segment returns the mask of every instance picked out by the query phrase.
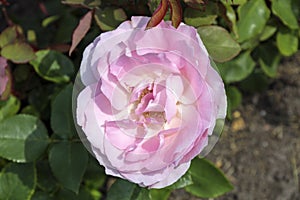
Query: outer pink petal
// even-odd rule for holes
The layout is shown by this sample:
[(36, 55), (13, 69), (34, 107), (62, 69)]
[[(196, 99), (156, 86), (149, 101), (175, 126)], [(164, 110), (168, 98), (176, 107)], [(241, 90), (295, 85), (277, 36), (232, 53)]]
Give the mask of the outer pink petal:
[(173, 168), (170, 174), (164, 179), (159, 182), (154, 184), (150, 186), (150, 188), (154, 188), (158, 189), (163, 188), (172, 184), (176, 182), (181, 177), (186, 173), (190, 166), (190, 162), (186, 162), (186, 163), (181, 164), (178, 166)]
[(139, 172), (127, 173), (121, 172), (121, 175), (125, 178), (129, 180), (138, 184), (143, 187), (155, 188), (157, 189), (166, 187), (176, 182), (179, 178), (185, 174), (188, 169), (190, 165), (190, 162), (187, 162), (180, 165), (176, 167), (172, 164), (169, 166), (163, 169), (146, 173)]
[(80, 74), (81, 80), (85, 86), (87, 86), (97, 82), (99, 79), (99, 78), (95, 72), (96, 71), (96, 67), (95, 63), (91, 63), (91, 58), (92, 60), (93, 53), (95, 50), (95, 46), (97, 43), (99, 39), (98, 37), (94, 42), (89, 45), (84, 51), (82, 61), (80, 67)]
[[(203, 78), (206, 76), (207, 66), (208, 61), (209, 63), (209, 58), (206, 50), (200, 39), (194, 39), (200, 36), (197, 35), (196, 29), (192, 28), (188, 28), (184, 27), (186, 29), (183, 32), (175, 30), (171, 25), (169, 27), (167, 23), (163, 22), (161, 23), (165, 25), (163, 29), (161, 25), (151, 29), (150, 29), (145, 32), (138, 32), (135, 36), (134, 40), (136, 44), (136, 48), (139, 55), (144, 55), (148, 53), (157, 51), (158, 50), (167, 50), (173, 52), (180, 52), (181, 56), (194, 66), (195, 66)], [(184, 26), (183, 24), (180, 26)], [(148, 39), (151, 38), (151, 40)]]
[(118, 177), (123, 178), (120, 174), (119, 171), (112, 167), (112, 166), (109, 160), (108, 160), (106, 155), (104, 154), (98, 149), (92, 146), (92, 150), (94, 154), (100, 165), (104, 166), (105, 168), (105, 172), (106, 174)]
[[(214, 103), (215, 99), (214, 95), (210, 87), (207, 83), (203, 83), (203, 88), (202, 86), (203, 91), (201, 95), (199, 97), (196, 104), (198, 110), (200, 115), (204, 130), (208, 128), (214, 127), (216, 118), (215, 105)], [(211, 134), (210, 131), (209, 134)]]
[(157, 183), (161, 181), (166, 178), (171, 172), (172, 168), (171, 167), (167, 167), (161, 170), (149, 172), (148, 173), (136, 172), (127, 173), (121, 172), (121, 175), (125, 178), (129, 180), (138, 184), (143, 187), (148, 187)]
[(212, 92), (212, 97), (214, 101), (215, 105), (216, 113), (216, 118), (219, 118), (224, 119), (226, 115), (227, 107), (227, 100), (225, 92), (224, 84), (220, 76), (212, 67), (208, 67), (208, 70), (207, 75), (205, 79), (206, 81), (212, 89), (211, 94)]
[(150, 19), (150, 17), (138, 16), (133, 16), (131, 19), (131, 23), (133, 28), (139, 28), (143, 29), (145, 28), (147, 24)]
[[(103, 151), (104, 131), (103, 126), (102, 128), (101, 123), (104, 123), (100, 120), (106, 118), (101, 114), (103, 114), (97, 107), (97, 106), (92, 99), (87, 105), (84, 115), (84, 117), (86, 120), (82, 127), (82, 129), (84, 132), (86, 136), (89, 143), (93, 146)], [(102, 117), (100, 119), (99, 114)]]
[(189, 26), (183, 23), (181, 23), (177, 30), (183, 34), (184, 34), (197, 42), (199, 46), (198, 52), (196, 49), (195, 54), (195, 58), (198, 58), (197, 62), (198, 70), (199, 70), (201, 75), (204, 77), (206, 76), (207, 70), (206, 63), (209, 63), (209, 56), (205, 46), (204, 45), (200, 37), (200, 36), (195, 28), (191, 26)]
[[(158, 171), (163, 169), (169, 166), (172, 162), (166, 162), (165, 156), (169, 156), (164, 152), (167, 152), (170, 146), (164, 146), (164, 138), (167, 137), (169, 141), (175, 138), (174, 134), (178, 132), (175, 128), (173, 132), (167, 131), (163, 131), (156, 136), (150, 138), (146, 138), (142, 141), (134, 144), (128, 147), (125, 151), (118, 149), (110, 143), (108, 141), (104, 143), (105, 149), (105, 154), (108, 155), (108, 159), (113, 167), (114, 168), (123, 173), (149, 173), (153, 171)], [(174, 135), (173, 137), (170, 135)]]
[(96, 83), (89, 86), (90, 87), (85, 87), (79, 94), (77, 98), (76, 118), (77, 124), (80, 126), (85, 126), (86, 120), (85, 116), (84, 116), (86, 109), (87, 106), (91, 99), (92, 100), (95, 96), (95, 92), (98, 84)]
[(124, 22), (115, 30), (103, 33), (98, 37), (85, 49), (83, 56), (82, 62), (80, 68), (80, 72), (82, 81), (86, 86), (96, 82), (100, 79), (101, 69), (100, 74), (96, 71), (99, 60), (104, 59), (105, 61), (105, 54), (113, 49), (117, 45), (123, 41), (127, 41), (130, 36), (134, 31), (133, 27), (134, 28), (144, 27), (147, 22), (150, 19), (146, 17), (133, 17), (132, 22), (128, 21)]
[(208, 131), (206, 131), (206, 132), (198, 137), (195, 141), (193, 145), (193, 148), (180, 160), (179, 164), (188, 162), (192, 160), (195, 157), (207, 146), (208, 142)]

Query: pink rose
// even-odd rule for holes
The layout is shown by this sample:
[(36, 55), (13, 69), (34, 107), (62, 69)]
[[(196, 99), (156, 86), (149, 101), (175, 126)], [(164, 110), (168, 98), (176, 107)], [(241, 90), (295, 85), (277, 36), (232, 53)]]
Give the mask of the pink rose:
[[(224, 119), (226, 114), (226, 99), (223, 82), (217, 72), (211, 67), (209, 56), (195, 28), (182, 24), (176, 29), (168, 22), (162, 22), (157, 26), (148, 30), (144, 30), (149, 19), (148, 17), (132, 17), (131, 21), (123, 22), (116, 30), (103, 33), (98, 37), (85, 49), (80, 69), (80, 78), (83, 85), (83, 90), (79, 92), (76, 104), (76, 121), (79, 127), (82, 140), (86, 140), (88, 148), (105, 168), (107, 174), (127, 179), (144, 187), (157, 188), (163, 188), (177, 181), (189, 168), (191, 159), (198, 155), (208, 143), (208, 138), (212, 133), (217, 119)], [(74, 88), (78, 88), (78, 81)]]
[(5, 58), (1, 57), (0, 58), (0, 97), (1, 97), (5, 90), (8, 82), (8, 78), (6, 70), (7, 64), (7, 60)]

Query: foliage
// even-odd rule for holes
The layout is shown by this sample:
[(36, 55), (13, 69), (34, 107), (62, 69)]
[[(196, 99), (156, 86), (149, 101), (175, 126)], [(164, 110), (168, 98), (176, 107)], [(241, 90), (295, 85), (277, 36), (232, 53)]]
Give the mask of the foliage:
[[(50, 0), (38, 1), (30, 0), (28, 1), (0, 1), (1, 10), (0, 19), (0, 56), (9, 60), (9, 88), (5, 99), (0, 101), (0, 199), (22, 200), (27, 199), (76, 199), (95, 200), (103, 198), (112, 199), (166, 199), (174, 189), (182, 188), (199, 197), (216, 197), (232, 189), (231, 185), (220, 170), (207, 160), (195, 158), (188, 173), (172, 186), (160, 190), (154, 189), (149, 190), (120, 179), (116, 180), (111, 187), (108, 183), (113, 180), (105, 175), (104, 170), (84, 148), (76, 133), (72, 116), (72, 84), (79, 66), (83, 48), (102, 32), (112, 30), (122, 22), (134, 15), (151, 15), (161, 1), (155, 0), (149, 2), (145, 0), (133, 1), (114, 0), (110, 1), (100, 0)], [(184, 22), (196, 28), (216, 65), (226, 85), (228, 100), (228, 114), (239, 106), (242, 100), (242, 92), (256, 92), (267, 86), (277, 74), (277, 69), (282, 57), (292, 55), (298, 51), (300, 32), (299, 28), (300, 0), (200, 0), (196, 1), (186, 0), (181, 2)]]

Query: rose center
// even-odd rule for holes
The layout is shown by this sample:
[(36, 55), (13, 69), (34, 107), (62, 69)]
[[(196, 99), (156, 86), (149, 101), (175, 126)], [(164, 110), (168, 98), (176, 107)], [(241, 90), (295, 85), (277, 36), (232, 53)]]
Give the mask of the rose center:
[(131, 112), (132, 119), (139, 123), (146, 125), (155, 124), (159, 125), (162, 127), (165, 122), (166, 122), (165, 113), (162, 108), (159, 110), (151, 111), (147, 110), (148, 105), (154, 100), (153, 90), (152, 87), (147, 87), (142, 90), (139, 93), (138, 99), (131, 105), (130, 114)]
[(153, 90), (151, 89), (146, 88), (142, 90), (140, 95), (139, 96), (138, 103), (141, 103), (142, 98), (148, 94), (153, 93)]
[(165, 115), (165, 113), (163, 112), (144, 112), (143, 115), (146, 119), (149, 118), (154, 118), (158, 120), (158, 121), (162, 121), (166, 122)]

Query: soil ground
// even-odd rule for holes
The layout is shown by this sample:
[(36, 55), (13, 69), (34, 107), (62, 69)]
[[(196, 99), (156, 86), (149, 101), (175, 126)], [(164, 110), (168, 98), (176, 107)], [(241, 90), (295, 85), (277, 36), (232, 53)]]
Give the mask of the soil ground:
[[(231, 122), (227, 121), (222, 137), (207, 158), (217, 164), (225, 173), (234, 186), (234, 190), (221, 197), (215, 198), (215, 200), (300, 200), (300, 188), (299, 184), (300, 172), (300, 52), (293, 57), (285, 59), (280, 66), (278, 76), (266, 91), (262, 93), (249, 95), (243, 98), (243, 103), (234, 114), (234, 118)], [(172, 193), (171, 199), (178, 200), (201, 200), (198, 198), (192, 197), (181, 189)]]

